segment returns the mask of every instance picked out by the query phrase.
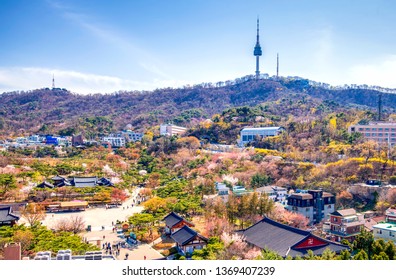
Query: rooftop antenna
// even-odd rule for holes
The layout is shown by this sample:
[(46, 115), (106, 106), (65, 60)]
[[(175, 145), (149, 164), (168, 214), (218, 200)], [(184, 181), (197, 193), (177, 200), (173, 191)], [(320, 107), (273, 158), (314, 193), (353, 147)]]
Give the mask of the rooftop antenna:
[(256, 79), (259, 79), (260, 74), (259, 67), (259, 56), (263, 55), (262, 54), (261, 45), (260, 47), (259, 38), (259, 17), (257, 17), (257, 37), (256, 44), (254, 48), (254, 56), (256, 56), (256, 69), (255, 73)]
[(378, 97), (378, 121), (381, 121), (382, 117), (382, 92), (379, 92)]
[(56, 88), (55, 87), (55, 82), (54, 75), (53, 73), (52, 85), (52, 89)]
[(279, 74), (279, 55), (277, 52), (277, 63), (276, 76), (278, 80)]

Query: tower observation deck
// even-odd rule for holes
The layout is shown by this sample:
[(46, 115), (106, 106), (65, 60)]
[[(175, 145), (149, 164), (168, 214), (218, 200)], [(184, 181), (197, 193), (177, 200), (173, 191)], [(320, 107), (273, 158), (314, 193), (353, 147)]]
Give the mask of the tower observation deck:
[(257, 19), (257, 39), (256, 44), (254, 48), (254, 56), (256, 56), (256, 70), (255, 72), (256, 78), (259, 78), (260, 73), (259, 66), (259, 58), (262, 54), (261, 45), (260, 47), (259, 38), (259, 19)]

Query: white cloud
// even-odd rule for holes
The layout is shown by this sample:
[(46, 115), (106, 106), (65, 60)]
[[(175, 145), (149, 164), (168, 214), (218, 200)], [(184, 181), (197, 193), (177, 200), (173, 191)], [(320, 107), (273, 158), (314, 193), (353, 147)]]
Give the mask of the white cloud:
[(347, 78), (349, 81), (349, 83), (362, 84), (373, 85), (391, 88), (396, 88), (396, 80), (395, 76), (396, 70), (396, 55), (388, 55), (388, 56), (378, 59), (376, 63), (372, 63), (360, 64), (355, 65), (350, 68), (347, 73)]
[(130, 36), (132, 34), (124, 34), (110, 25), (99, 21), (93, 16), (76, 11), (72, 7), (61, 4), (54, 0), (47, 0), (47, 1), (51, 7), (60, 12), (61, 16), (71, 23), (77, 26), (102, 42), (111, 46), (117, 52), (121, 51), (125, 59), (134, 62), (148, 72), (168, 80), (170, 78), (168, 74), (165, 74), (165, 71), (161, 70), (159, 58), (152, 54), (138, 44), (136, 39)]
[(66, 70), (29, 67), (14, 67), (10, 68), (0, 68), (0, 93), (3, 92), (18, 90), (30, 90), (38, 88), (52, 87), (52, 76), (55, 75), (55, 86), (68, 89), (73, 92), (84, 94), (93, 93), (110, 93), (122, 90), (150, 90), (158, 88), (171, 87), (180, 87), (190, 82), (186, 81), (166, 80), (160, 80), (156, 79), (151, 82), (142, 82), (124, 79), (118, 77), (92, 74)]
[(334, 46), (333, 48), (333, 33), (332, 29), (329, 25), (328, 27), (323, 28), (314, 32), (314, 36), (315, 36), (313, 41), (314, 51), (313, 55), (314, 61), (317, 67), (321, 68), (326, 65), (330, 64), (332, 60)]

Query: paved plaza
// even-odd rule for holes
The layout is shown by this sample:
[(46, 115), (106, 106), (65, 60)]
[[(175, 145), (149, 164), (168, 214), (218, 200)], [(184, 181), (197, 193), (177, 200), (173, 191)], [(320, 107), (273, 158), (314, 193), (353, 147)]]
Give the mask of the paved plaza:
[[(91, 243), (96, 245), (99, 240), (101, 249), (104, 242), (110, 242), (110, 244), (114, 244), (118, 241), (126, 240), (118, 237), (116, 232), (113, 232), (113, 225), (117, 221), (127, 221), (129, 216), (133, 215), (135, 213), (139, 213), (143, 210), (143, 206), (132, 206), (134, 199), (136, 199), (139, 189), (135, 189), (127, 201), (124, 202), (121, 206), (114, 208), (88, 208), (84, 211), (76, 212), (48, 213), (42, 223), (49, 228), (53, 228), (60, 220), (69, 218), (72, 216), (81, 216), (86, 226), (91, 225), (91, 231), (83, 233), (82, 237)], [(160, 253), (152, 248), (147, 244), (140, 243), (131, 249), (123, 248), (120, 249), (120, 255), (116, 258), (120, 260), (125, 259), (125, 256), (128, 252), (128, 260), (144, 260), (146, 256), (146, 260), (155, 259), (159, 259), (164, 257)], [(26, 222), (21, 218), (20, 223)]]

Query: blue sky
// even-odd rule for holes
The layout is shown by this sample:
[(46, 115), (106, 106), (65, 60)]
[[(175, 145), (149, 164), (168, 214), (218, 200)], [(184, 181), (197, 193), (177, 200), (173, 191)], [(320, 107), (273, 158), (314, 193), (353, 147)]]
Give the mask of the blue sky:
[(260, 42), (264, 53), (260, 59), (261, 73), (276, 74), (276, 53), (280, 55), (280, 76), (298, 76), (335, 85), (352, 84), (365, 84), (396, 88), (396, 23), (393, 16), (396, 10), (396, 1), (351, 0), (347, 1), (329, 0), (318, 1), (310, 0), (270, 0), (105, 0), (0, 0), (0, 39), (0, 92), (50, 87), (53, 73), (57, 87), (63, 87), (78, 93), (108, 93), (120, 90), (147, 90), (164, 87), (178, 87), (188, 84), (223, 81), (254, 74), (255, 68), (254, 48), (256, 32), (256, 17), (260, 16)]

